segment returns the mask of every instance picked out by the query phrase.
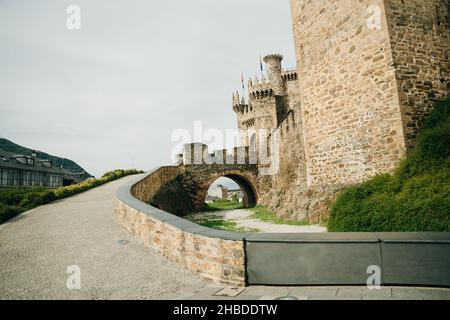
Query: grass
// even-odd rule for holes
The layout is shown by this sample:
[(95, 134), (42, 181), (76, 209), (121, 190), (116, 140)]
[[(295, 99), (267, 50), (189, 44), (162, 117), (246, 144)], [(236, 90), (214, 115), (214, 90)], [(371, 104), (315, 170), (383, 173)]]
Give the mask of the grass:
[[(242, 203), (224, 201), (220, 201), (209, 204), (206, 204), (206, 209), (203, 213), (191, 214), (186, 217), (187, 220), (209, 228), (227, 231), (238, 232), (258, 233), (260, 230), (256, 228), (251, 228), (239, 227), (236, 222), (229, 220), (224, 220), (214, 216), (208, 215), (208, 213), (239, 209), (243, 208)], [(266, 206), (258, 206), (249, 210), (251, 210), (252, 214), (249, 218), (257, 219), (261, 221), (280, 225), (303, 226), (309, 225), (309, 222), (303, 221), (296, 221), (283, 219), (278, 216)]]
[(73, 185), (56, 189), (36, 188), (0, 188), (0, 224), (26, 211), (42, 205), (48, 204), (54, 201), (66, 198), (71, 196), (91, 189), (126, 176), (136, 174), (142, 173), (142, 171), (138, 171), (133, 169), (134, 170), (117, 170), (106, 173), (99, 179), (89, 179), (78, 184)]
[(289, 220), (278, 217), (271, 209), (265, 206), (258, 206), (250, 210), (253, 212), (252, 217), (261, 221), (270, 223), (275, 224), (282, 225), (301, 226), (305, 226), (310, 225), (309, 222), (305, 221), (301, 221)]
[[(236, 202), (220, 201), (209, 204), (205, 204), (206, 208), (204, 212), (189, 215), (185, 218), (190, 221), (209, 228), (227, 231), (257, 233), (261, 231), (259, 229), (253, 228), (238, 227), (237, 223), (231, 220), (224, 220), (214, 216), (208, 215), (208, 213), (239, 209), (243, 208), (242, 204)], [(307, 226), (311, 224), (306, 221), (301, 221), (289, 220), (278, 217), (271, 209), (265, 206), (258, 206), (249, 210), (253, 213), (250, 218), (259, 220), (264, 222), (281, 225), (300, 226)]]
[(207, 204), (205, 202), (205, 207), (202, 213), (194, 213), (187, 216), (184, 218), (197, 224), (210, 228), (220, 230), (233, 232), (248, 233), (256, 233), (261, 230), (254, 228), (239, 227), (237, 223), (231, 220), (225, 220), (213, 215), (208, 215), (208, 213), (220, 212), (221, 211), (235, 210), (244, 208), (242, 203), (230, 201), (222, 200)]
[(208, 203), (210, 204), (205, 204), (205, 207), (204, 212), (215, 212), (229, 210), (233, 210), (240, 209), (244, 208), (242, 203), (229, 201), (216, 201), (218, 202)]
[(228, 220), (219, 219), (213, 218), (204, 218), (206, 219), (202, 219), (195, 221), (191, 221), (198, 224), (209, 228), (226, 231), (244, 233), (254, 233), (259, 232), (259, 229), (253, 228), (239, 227), (236, 222)]
[(426, 120), (418, 136), (415, 149), (411, 150), (406, 158), (393, 175), (387, 174), (378, 176), (364, 183), (349, 188), (340, 195), (332, 207), (328, 226), (330, 231), (339, 232), (431, 232), (450, 231), (450, 100), (437, 105), (434, 110)]

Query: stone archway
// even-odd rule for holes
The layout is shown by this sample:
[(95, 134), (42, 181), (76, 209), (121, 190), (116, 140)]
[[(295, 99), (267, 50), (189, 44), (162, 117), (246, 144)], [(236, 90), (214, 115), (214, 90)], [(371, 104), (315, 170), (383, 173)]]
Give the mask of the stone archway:
[(176, 170), (169, 175), (163, 174), (159, 177), (164, 183), (158, 182), (159, 185), (154, 192), (153, 196), (149, 197), (147, 202), (160, 209), (179, 216), (183, 216), (189, 213), (202, 211), (205, 207), (205, 202), (209, 188), (218, 179), (222, 177), (228, 178), (234, 181), (240, 187), (244, 194), (245, 201), (244, 207), (252, 207), (258, 205), (259, 193), (259, 187), (258, 170), (255, 165), (189, 165), (176, 167)]
[(259, 197), (257, 179), (257, 172), (252, 170), (244, 170), (235, 168), (227, 170), (222, 167), (225, 170), (207, 170), (207, 172), (203, 171), (201, 166), (196, 166), (191, 168), (191, 174), (187, 175), (191, 186), (187, 188), (193, 203), (194, 208), (200, 210), (204, 208), (204, 206), (208, 191), (212, 184), (218, 179), (222, 177), (228, 178), (234, 181), (240, 187), (244, 194), (245, 203), (244, 204), (245, 207), (253, 207), (257, 205)]
[(206, 199), (208, 190), (211, 185), (218, 179), (223, 177), (231, 180), (236, 183), (244, 194), (243, 206), (246, 208), (251, 208), (256, 206), (258, 198), (257, 191), (255, 187), (249, 179), (240, 174), (232, 173), (228, 173), (230, 174), (225, 174), (212, 181), (208, 181), (209, 185), (208, 189), (206, 189), (206, 193), (202, 193), (202, 198)]

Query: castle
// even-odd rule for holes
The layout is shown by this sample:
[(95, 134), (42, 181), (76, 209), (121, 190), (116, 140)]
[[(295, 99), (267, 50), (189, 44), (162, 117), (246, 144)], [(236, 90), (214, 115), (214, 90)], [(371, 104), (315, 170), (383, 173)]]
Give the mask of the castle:
[(273, 176), (259, 176), (259, 203), (271, 206), (279, 214), (290, 218), (305, 219), (315, 222), (325, 219), (328, 207), (338, 191), (344, 186), (362, 182), (379, 174), (392, 172), (413, 145), (421, 123), (437, 101), (450, 97), (450, 0), (291, 0), (291, 6), (297, 65), (297, 70), (282, 70), (282, 55), (274, 54), (265, 57), (267, 75), (249, 80), (248, 87), (249, 95), (247, 100), (236, 92), (233, 96), (233, 107), (241, 134), (241, 144), (253, 150), (262, 145), (270, 146), (271, 135), (265, 142), (256, 133), (261, 130), (269, 130), (279, 135), (278, 170)]

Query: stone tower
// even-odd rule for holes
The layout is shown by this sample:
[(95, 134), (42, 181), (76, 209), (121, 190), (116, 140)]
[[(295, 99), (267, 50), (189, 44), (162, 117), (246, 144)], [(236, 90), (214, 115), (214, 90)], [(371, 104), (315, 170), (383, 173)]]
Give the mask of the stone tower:
[(284, 56), (277, 54), (272, 54), (263, 58), (266, 65), (267, 75), (262, 75), (261, 80), (256, 76), (248, 81), (249, 98), (247, 104), (244, 98), (241, 99), (237, 91), (233, 96), (233, 109), (237, 115), (238, 126), (241, 131), (241, 144), (244, 146), (249, 146), (253, 149), (265, 144), (267, 141), (259, 141), (260, 137), (260, 133), (264, 131), (268, 133), (276, 129), (285, 118), (289, 109), (288, 104), (288, 100), (287, 79), (281, 65)]
[(291, 0), (293, 26), (299, 78), (296, 91), (301, 102), (301, 115), (303, 126), (308, 186), (358, 183), (378, 174), (392, 171), (414, 143), (417, 132), (423, 119), (430, 111), (435, 102), (450, 96), (449, 71), (450, 36), (449, 0), (359, 0)]

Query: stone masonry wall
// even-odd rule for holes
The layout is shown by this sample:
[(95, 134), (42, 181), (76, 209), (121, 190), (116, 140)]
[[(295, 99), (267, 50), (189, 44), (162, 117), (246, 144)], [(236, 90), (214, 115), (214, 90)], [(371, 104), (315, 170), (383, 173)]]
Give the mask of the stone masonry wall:
[[(152, 248), (165, 257), (197, 273), (206, 279), (229, 285), (244, 286), (246, 281), (245, 266), (245, 249), (243, 240), (229, 240), (225, 238), (213, 237), (190, 232), (188, 228), (179, 227), (193, 224), (166, 213), (167, 218), (163, 219), (156, 218), (161, 214), (157, 209), (143, 203), (134, 207), (119, 197), (116, 207), (116, 216), (119, 224), (135, 236), (143, 241), (145, 245)], [(164, 187), (165, 183), (173, 177), (181, 167), (163, 167), (150, 175), (133, 186), (129, 196), (144, 202)], [(156, 211), (155, 215), (142, 211), (145, 206), (150, 211)], [(198, 226), (199, 230), (208, 228)]]
[(183, 173), (183, 167), (181, 166), (175, 167), (170, 166), (166, 167), (162, 167), (151, 174), (137, 184), (132, 187), (132, 192), (135, 197), (141, 201), (146, 203), (150, 203), (153, 199), (156, 194), (165, 186), (176, 179), (179, 175)]
[(412, 147), (423, 119), (431, 110), (436, 101), (450, 96), (450, 66), (449, 62), (450, 48), (450, 0), (410, 0), (406, 1), (396, 0), (388, 0), (387, 11), (389, 31), (396, 77), (398, 84), (399, 95), (406, 141), (408, 147)]
[(290, 220), (308, 221), (311, 223), (318, 223), (327, 219), (329, 207), (341, 189), (341, 186), (307, 187), (306, 165), (302, 133), (301, 108), (297, 108), (289, 112), (286, 118), (280, 125), (277, 130), (280, 140), (278, 156), (279, 155), (278, 163), (279, 167), (277, 173), (271, 176), (259, 176), (259, 183), (261, 196), (259, 203), (269, 206), (277, 215)]
[[(311, 188), (334, 185), (348, 185), (363, 181), (380, 173), (389, 172), (395, 168), (406, 152), (396, 79), (385, 11), (384, 0), (291, 0), (294, 34), (296, 47), (299, 84), (298, 88), (301, 104), (301, 113), (306, 163), (307, 183)], [(371, 15), (367, 9), (375, 4), (379, 8), (381, 15), (381, 29), (369, 30), (367, 22)]]
[(245, 286), (245, 264), (244, 241), (234, 241), (207, 237), (183, 231), (182, 229), (173, 226), (168, 222), (164, 222), (154, 218), (131, 207), (120, 201), (118, 201), (116, 209), (116, 214), (119, 224), (135, 236), (143, 241), (144, 245), (153, 248), (159, 254), (199, 274), (204, 278), (219, 283), (242, 286)]

